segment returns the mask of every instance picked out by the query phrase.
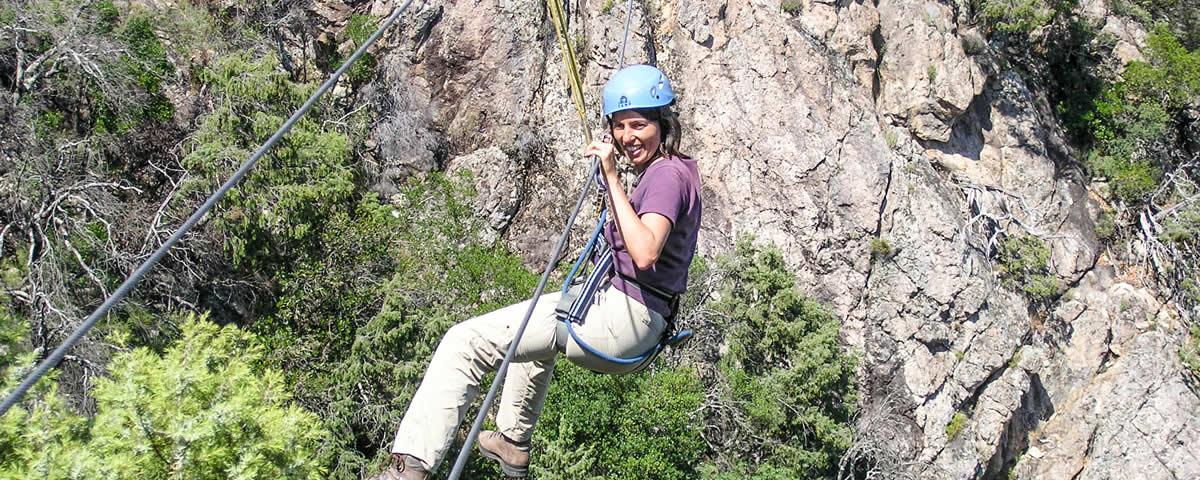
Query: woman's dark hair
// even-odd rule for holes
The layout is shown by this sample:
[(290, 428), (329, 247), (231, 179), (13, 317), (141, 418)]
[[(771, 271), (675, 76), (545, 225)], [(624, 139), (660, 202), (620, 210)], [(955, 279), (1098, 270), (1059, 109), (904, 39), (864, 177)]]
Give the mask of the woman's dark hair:
[[(677, 156), (683, 158), (691, 158), (679, 151), (682, 133), (682, 128), (678, 116), (669, 105), (660, 107), (634, 110), (645, 118), (658, 124), (660, 131), (660, 150), (667, 156)], [(618, 141), (613, 144), (621, 155), (626, 155)], [(612, 131), (611, 116), (609, 122), (610, 135)]]

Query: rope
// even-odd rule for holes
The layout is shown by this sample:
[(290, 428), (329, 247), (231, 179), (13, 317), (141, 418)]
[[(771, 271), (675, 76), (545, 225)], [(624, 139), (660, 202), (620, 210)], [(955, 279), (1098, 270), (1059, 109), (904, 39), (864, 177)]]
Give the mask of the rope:
[[(559, 43), (560, 48), (563, 52), (563, 60), (565, 68), (573, 102), (579, 115), (584, 132), (585, 141), (590, 143), (593, 138), (587, 118), (585, 105), (582, 91), (582, 78), (580, 74), (574, 48), (569, 39), (565, 13), (562, 3), (558, 0), (548, 0), (548, 5), (551, 18)], [(624, 47), (622, 47), (621, 57), (624, 57)]]
[[(587, 177), (582, 186), (574, 209), (568, 220), (536, 288), (524, 317), (508, 349), (460, 451), (448, 479), (457, 480), (462, 473), (471, 454), (472, 447), (480, 432), (484, 421), (495, 399), (499, 387), (502, 383), (517, 347), (525, 331), (537, 303), (569, 237), (571, 229), (589, 193), (589, 186), (593, 180)], [(564, 11), (560, 0), (548, 0), (549, 10), (563, 53), (564, 62), (573, 100), (583, 125), (585, 140), (590, 143), (592, 138), (584, 106), (582, 90), (582, 82), (574, 52), (568, 38)], [(628, 0), (627, 4), (625, 36), (622, 40), (619, 56), (621, 69), (624, 65), (625, 50), (628, 38), (628, 27), (632, 10), (632, 0)], [(599, 157), (594, 157), (588, 172), (596, 172), (599, 167)]]
[(145, 274), (159, 262), (171, 248), (207, 214), (226, 193), (237, 185), (240, 181), (255, 165), (315, 104), (338, 80), (382, 35), (410, 5), (413, 0), (407, 0), (404, 4), (394, 10), (380, 26), (308, 99), (269, 139), (258, 148), (249, 159), (181, 225), (169, 239), (164, 243), (99, 307), (57, 348), (11, 392), (0, 406), (0, 418), (23, 397), (25, 393), (65, 356), (66, 352), (82, 340), (94, 325), (115, 305), (135, 288)]

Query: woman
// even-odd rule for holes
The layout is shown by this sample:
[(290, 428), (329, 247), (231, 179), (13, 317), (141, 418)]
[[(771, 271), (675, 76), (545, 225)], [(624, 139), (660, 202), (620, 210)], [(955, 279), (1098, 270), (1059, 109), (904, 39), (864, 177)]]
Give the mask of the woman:
[[(607, 285), (594, 296), (585, 319), (574, 330), (587, 343), (609, 355), (625, 358), (642, 354), (659, 343), (673, 314), (674, 300), (686, 287), (688, 269), (695, 251), (701, 212), (699, 176), (695, 161), (677, 151), (682, 128), (670, 107), (675, 98), (668, 79), (655, 67), (636, 64), (616, 72), (603, 89), (603, 106), (613, 141), (594, 141), (584, 149), (585, 157), (600, 156), (612, 221), (605, 227), (604, 236), (614, 250), (614, 268)], [(439, 466), (470, 403), (476, 398), (483, 375), (498, 369), (528, 307), (528, 300), (452, 326), (442, 339), (400, 425), (392, 449), (394, 462), (376, 479), (425, 479)], [(506, 475), (523, 478), (527, 473), (532, 429), (542, 409), (558, 352), (563, 351), (569, 360), (601, 373), (624, 373), (638, 366), (610, 364), (585, 352), (574, 341), (559, 334), (555, 310), (559, 292), (540, 297), (508, 370), (496, 420), (499, 430), (481, 432), (478, 446), (485, 456), (499, 462)], [(640, 180), (630, 196), (620, 182), (616, 159), (618, 154), (628, 160)]]

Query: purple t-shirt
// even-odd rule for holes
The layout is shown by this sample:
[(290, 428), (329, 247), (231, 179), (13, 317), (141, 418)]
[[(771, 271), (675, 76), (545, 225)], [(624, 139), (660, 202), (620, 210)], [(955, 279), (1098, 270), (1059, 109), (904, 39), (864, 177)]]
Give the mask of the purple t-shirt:
[[(604, 230), (605, 239), (614, 250), (614, 269), (627, 277), (635, 279), (640, 285), (647, 285), (669, 293), (683, 293), (686, 289), (689, 267), (696, 249), (702, 209), (698, 168), (695, 160), (677, 157), (672, 157), (653, 163), (644, 173), (630, 196), (630, 202), (639, 216), (649, 213), (657, 213), (671, 221), (672, 226), (658, 260), (648, 270), (638, 270), (618, 233), (615, 222), (608, 222)], [(671, 313), (668, 301), (647, 291), (643, 294), (636, 286), (631, 286), (619, 275), (613, 275), (611, 281), (614, 287), (667, 318)]]

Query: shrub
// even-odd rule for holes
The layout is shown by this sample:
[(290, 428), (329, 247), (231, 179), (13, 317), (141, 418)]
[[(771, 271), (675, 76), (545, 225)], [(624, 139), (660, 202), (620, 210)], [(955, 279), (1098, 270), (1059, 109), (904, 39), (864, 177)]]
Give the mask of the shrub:
[(1000, 278), (1011, 287), (1019, 288), (1036, 303), (1048, 301), (1058, 294), (1059, 282), (1049, 271), (1050, 249), (1043, 241), (1032, 235), (1026, 234), (1008, 237), (998, 245), (997, 258)]
[(1011, 35), (1020, 34), (1027, 34), (1046, 25), (1059, 16), (1069, 12), (1076, 2), (1075, 0), (982, 0), (981, 11), (984, 21), (998, 31)]
[(1180, 357), (1183, 365), (1195, 375), (1200, 375), (1200, 326), (1196, 326), (1191, 329), (1189, 334), (1180, 350)]
[(1095, 232), (1100, 241), (1104, 242), (1108, 242), (1114, 239), (1117, 234), (1116, 216), (1114, 212), (1108, 209), (1103, 209), (1099, 213), (1095, 222)]
[(873, 262), (879, 260), (885, 260), (891, 257), (894, 252), (893, 248), (888, 240), (881, 238), (875, 238), (870, 241), (869, 247), (870, 257)]
[[(355, 173), (350, 164), (350, 142), (347, 135), (322, 124), (318, 108), (295, 124), (292, 130), (219, 205), (214, 223), (225, 233), (226, 247), (235, 264), (253, 269), (270, 264), (285, 265), (302, 252), (315, 246), (324, 222), (353, 203)], [(273, 56), (254, 58), (250, 53), (238, 53), (219, 58), (201, 74), (219, 100), (215, 109), (204, 117), (182, 162), (184, 167), (197, 174), (204, 186), (193, 185), (193, 189), (207, 192), (226, 179), (287, 117), (311, 92), (312, 86), (291, 82), (286, 73), (279, 70)]]
[(1126, 68), (1122, 80), (1105, 88), (1094, 102), (1092, 110), (1083, 117), (1092, 128), (1095, 144), (1086, 163), (1091, 171), (1108, 178), (1115, 196), (1130, 205), (1139, 205), (1148, 201), (1151, 194), (1157, 190), (1166, 173), (1173, 171), (1188, 155), (1179, 137), (1178, 113), (1200, 97), (1200, 52), (1188, 52), (1170, 32), (1160, 25), (1147, 39), (1147, 62), (1133, 61)]
[(1163, 230), (1159, 236), (1162, 241), (1171, 243), (1181, 246), (1194, 243), (1200, 240), (1200, 207), (1192, 207), (1184, 209), (1176, 215), (1168, 216), (1163, 223)]
[(325, 478), (312, 453), (325, 434), (316, 416), (289, 404), (289, 397), (279, 371), (258, 368), (262, 353), (248, 334), (230, 326), (221, 328), (201, 318), (189, 317), (182, 322), (182, 338), (160, 355), (142, 347), (116, 356), (110, 364), (110, 377), (99, 380), (94, 390), (97, 415), (90, 421), (69, 411), (48, 379), (25, 403), (29, 408), (10, 411), (0, 426), (0, 478), (190, 478), (203, 479), (246, 478)]
[[(371, 34), (378, 28), (380, 19), (371, 15), (352, 14), (346, 25), (346, 35), (352, 42), (355, 49), (367, 42)], [(359, 59), (346, 73), (351, 82), (357, 84), (370, 80), (378, 63), (373, 53), (365, 52)]]
[[(695, 478), (694, 467), (706, 447), (700, 435), (701, 425), (691, 415), (702, 406), (704, 394), (696, 373), (689, 368), (652, 370), (641, 374), (617, 376), (595, 374), (564, 361), (558, 363), (544, 413), (540, 419), (535, 439), (538, 478), (641, 478), (672, 479)], [(542, 462), (543, 456), (553, 461)]]
[(781, 10), (785, 13), (789, 15), (796, 15), (800, 13), (803, 7), (802, 1), (798, 0), (783, 0), (781, 4)]
[(958, 437), (959, 434), (965, 429), (968, 419), (966, 415), (962, 412), (955, 412), (950, 422), (946, 426), (946, 432), (947, 441), (951, 441)]
[[(856, 409), (855, 357), (843, 352), (838, 340), (839, 321), (831, 313), (801, 294), (779, 251), (772, 247), (756, 247), (749, 238), (739, 241), (733, 255), (717, 259), (720, 269), (729, 273), (718, 301), (712, 308), (724, 319), (728, 352), (717, 365), (726, 387), (722, 389), (722, 401), (739, 412), (749, 429), (729, 432), (731, 449), (717, 454), (723, 463), (757, 476), (788, 478), (830, 477), (836, 473), (838, 460), (850, 443), (852, 430), (850, 420)], [(745, 460), (749, 458), (761, 459), (752, 466)]]
[(292, 268), (275, 275), (280, 291), (274, 314), (254, 324), (269, 352), (268, 363), (285, 371), (300, 403), (313, 411), (322, 411), (325, 424), (334, 434), (316, 455), (330, 467), (329, 478), (359, 478), (374, 467), (380, 444), (390, 440), (442, 334), (456, 322), (528, 298), (537, 278), (523, 268), (520, 260), (499, 246), (480, 243), (481, 221), (476, 219), (468, 180), (434, 174), (425, 179), (414, 179), (403, 188), (394, 205), (380, 203), (374, 196), (364, 197), (352, 211), (336, 213), (323, 225), (314, 248), (292, 260)]

